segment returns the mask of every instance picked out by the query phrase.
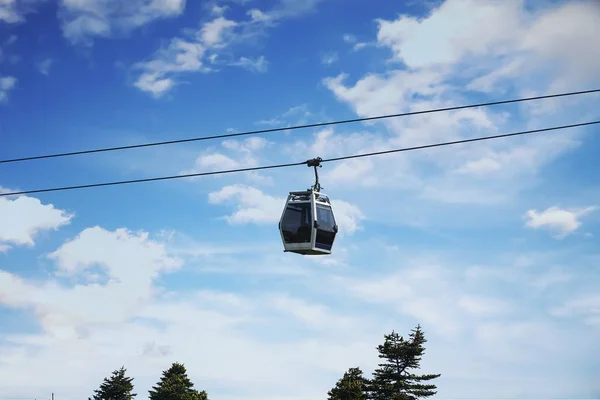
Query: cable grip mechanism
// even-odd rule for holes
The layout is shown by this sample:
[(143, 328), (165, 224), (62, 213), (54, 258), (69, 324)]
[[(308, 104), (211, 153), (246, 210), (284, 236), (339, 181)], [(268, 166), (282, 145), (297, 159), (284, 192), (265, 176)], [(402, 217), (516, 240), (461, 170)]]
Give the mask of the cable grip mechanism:
[(314, 168), (315, 176), (315, 184), (310, 189), (316, 192), (320, 192), (322, 188), (319, 182), (318, 169), (316, 169), (322, 167), (321, 162), (323, 161), (322, 158), (318, 157), (306, 161), (307, 166), (309, 167), (313, 167)]

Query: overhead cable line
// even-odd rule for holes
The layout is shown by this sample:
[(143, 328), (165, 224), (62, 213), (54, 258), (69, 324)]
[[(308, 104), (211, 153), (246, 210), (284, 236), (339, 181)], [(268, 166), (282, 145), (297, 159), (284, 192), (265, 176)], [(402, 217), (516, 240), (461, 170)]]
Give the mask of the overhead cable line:
[(86, 154), (114, 151), (130, 149), (174, 144), (215, 139), (219, 139), (284, 131), (328, 126), (393, 118), (424, 114), (450, 111), (473, 108), (546, 99), (570, 96), (600, 92), (600, 89), (592, 89), (583, 91), (571, 92), (507, 100), (465, 105), (409, 112), (383, 115), (378, 116), (341, 120), (293, 126), (226, 134), (165, 141), (123, 146), (59, 153), (0, 160), (0, 164), (21, 162), (42, 159), (54, 158)]
[[(305, 165), (310, 165), (311, 160), (299, 162), (244, 168), (177, 175), (130, 180), (99, 183), (71, 186), (58, 187), (43, 189), (38, 189), (15, 192), (0, 193), (0, 197), (29, 194), (71, 190), (98, 187), (119, 185), (185, 178), (233, 173), (254, 171), (287, 167)], [(482, 137), (430, 144), (411, 147), (351, 155), (320, 160), (320, 162), (331, 162), (359, 158), (424, 149), (458, 144), (481, 141), (530, 134), (542, 132), (600, 124), (600, 120), (589, 122), (545, 128)]]

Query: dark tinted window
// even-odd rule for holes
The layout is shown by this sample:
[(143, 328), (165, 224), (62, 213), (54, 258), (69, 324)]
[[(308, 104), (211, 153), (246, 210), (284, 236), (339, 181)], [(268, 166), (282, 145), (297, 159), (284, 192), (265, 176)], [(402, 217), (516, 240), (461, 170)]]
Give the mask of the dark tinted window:
[(315, 247), (324, 249), (331, 250), (336, 235), (333, 231), (335, 225), (335, 221), (333, 213), (331, 207), (317, 204), (317, 220), (319, 224), (319, 228), (317, 229), (317, 233), (315, 243)]
[(317, 211), (317, 220), (319, 224), (319, 229), (321, 229), (329, 231), (333, 231), (334, 225), (335, 225), (335, 221), (333, 213), (330, 207), (318, 204), (316, 205)]
[(300, 204), (288, 204), (281, 223), (281, 228), (284, 239), (287, 243), (303, 243), (310, 242), (312, 230), (311, 203), (302, 203)]

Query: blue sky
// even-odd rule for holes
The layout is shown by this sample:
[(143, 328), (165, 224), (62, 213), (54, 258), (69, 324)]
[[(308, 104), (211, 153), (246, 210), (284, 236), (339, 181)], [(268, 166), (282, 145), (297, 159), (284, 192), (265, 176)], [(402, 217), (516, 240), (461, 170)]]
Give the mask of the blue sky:
[[(124, 364), (134, 378), (140, 399), (173, 361), (185, 362), (192, 380), (215, 400), (322, 399), (346, 369), (358, 365), (369, 375), (378, 362), (375, 348), (392, 329), (406, 335), (419, 322), (429, 340), (422, 366), (426, 373), (440, 373), (437, 398), (600, 398), (595, 349), (600, 347), (600, 186), (598, 182), (599, 127), (591, 127), (326, 164), (320, 171), (324, 191), (332, 198), (341, 232), (329, 257), (304, 257), (283, 253), (277, 223), (288, 191), (307, 188), (314, 181), (311, 169), (304, 167), (0, 198), (0, 398), (44, 398), (52, 392), (64, 400), (89, 396), (109, 373)], [(595, 88), (600, 85), (599, 8), (595, 1), (518, 1), (451, 0), (430, 2), (309, 0), (226, 0), (207, 2), (176, 0), (0, 0), (0, 159), (235, 132)], [(323, 158), (596, 120), (599, 96), (581, 96), (308, 130), (0, 165), (0, 189), (12, 191), (294, 162), (318, 156)]]

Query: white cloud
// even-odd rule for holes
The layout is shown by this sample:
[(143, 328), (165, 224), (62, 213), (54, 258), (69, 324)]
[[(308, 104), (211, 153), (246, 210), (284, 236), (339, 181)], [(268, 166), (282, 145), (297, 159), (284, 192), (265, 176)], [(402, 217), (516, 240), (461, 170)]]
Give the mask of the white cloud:
[(54, 62), (54, 60), (50, 58), (47, 58), (38, 64), (38, 69), (41, 74), (48, 76), (49, 74), (50, 68)]
[(533, 229), (546, 228), (553, 232), (557, 239), (562, 239), (574, 232), (581, 226), (581, 217), (585, 216), (597, 209), (597, 207), (588, 207), (580, 209), (566, 210), (556, 206), (550, 207), (540, 213), (536, 209), (528, 210), (524, 217), (526, 226)]
[(0, 76), (0, 103), (4, 103), (9, 100), (8, 99), (8, 95), (11, 90), (13, 90), (17, 82), (17, 78), (10, 76)]
[(329, 52), (331, 53), (326, 53), (321, 56), (321, 63), (325, 65), (330, 65), (338, 61), (339, 59), (338, 54), (335, 52)]
[(365, 42), (357, 42), (357, 39), (355, 35), (349, 34), (345, 34), (343, 37), (344, 42), (349, 43), (347, 44), (352, 44), (352, 49), (353, 51), (357, 51), (368, 46), (373, 46), (377, 45), (377, 43)]
[[(418, 68), (454, 64), (470, 55), (483, 55), (491, 52), (501, 54), (511, 49), (510, 44), (519, 38), (522, 32), (518, 23), (522, 5), (522, 1), (501, 2), (469, 0), (465, 1), (447, 0), (426, 18), (420, 21), (411, 16), (401, 16), (395, 21), (378, 20), (379, 26), (377, 38), (379, 43), (392, 49), (395, 58), (405, 63), (411, 68)], [(495, 22), (498, 18), (504, 22), (500, 25)], [(472, 41), (474, 37), (478, 38), (477, 42)]]
[[(181, 260), (170, 257), (162, 244), (149, 240), (146, 232), (134, 234), (125, 229), (118, 229), (112, 232), (97, 227), (86, 229), (48, 256), (57, 262), (57, 276), (65, 278), (76, 279), (77, 283), (71, 286), (52, 280), (40, 284), (26, 281), (15, 275), (0, 270), (0, 303), (16, 307), (26, 307), (34, 310), (46, 332), (55, 337), (62, 339), (73, 339), (82, 335), (91, 325), (123, 322), (138, 312), (153, 295), (152, 283), (160, 273), (171, 271), (181, 266)], [(98, 274), (104, 275), (105, 282), (98, 283)]]
[(586, 324), (600, 327), (600, 293), (586, 293), (577, 296), (567, 301), (561, 306), (552, 308), (550, 311), (552, 315), (559, 317), (582, 317)]
[[(554, 90), (567, 89), (573, 85), (584, 84), (590, 79), (598, 79), (596, 72), (600, 66), (600, 52), (594, 38), (600, 34), (600, 28), (595, 22), (600, 16), (600, 11), (594, 1), (582, 1), (568, 2), (538, 11), (526, 11), (523, 1), (502, 2), (498, 1), (458, 0), (447, 0), (434, 10), (429, 17), (420, 21), (410, 16), (403, 16), (393, 21), (379, 20), (378, 42), (392, 49), (395, 58), (411, 68), (423, 68), (457, 66), (466, 61), (479, 62), (483, 67), (492, 60), (485, 61), (482, 57), (492, 57), (500, 67), (483, 74), (469, 85), (471, 89), (490, 91), (500, 87), (500, 80), (518, 79), (539, 70), (549, 71), (560, 76), (554, 84)], [(557, 23), (566, 28), (557, 31)], [(498, 19), (503, 21), (501, 26), (495, 23)], [(475, 37), (479, 39), (475, 42), (471, 39)]]
[(205, 24), (198, 33), (198, 37), (203, 44), (208, 47), (218, 47), (223, 46), (224, 36), (228, 34), (232, 28), (234, 28), (237, 24), (235, 21), (229, 20), (221, 16)]
[[(357, 259), (339, 277), (311, 267), (312, 275), (280, 276), (249, 292), (207, 289), (213, 283), (198, 278), (190, 291), (170, 285), (160, 288), (159, 275), (179, 268), (182, 261), (171, 254), (171, 231), (160, 236), (169, 238), (169, 244), (150, 240), (146, 232), (133, 233), (125, 229), (110, 231), (97, 227), (86, 229), (51, 254), (61, 275), (78, 282), (74, 286), (52, 279), (35, 283), (6, 272), (0, 272), (0, 305), (33, 310), (45, 331), (2, 335), (0, 346), (0, 397), (30, 397), (33, 390), (59, 392), (64, 399), (79, 398), (95, 389), (116, 365), (126, 365), (140, 395), (156, 383), (158, 374), (176, 359), (184, 362), (196, 386), (225, 399), (305, 399), (322, 397), (348, 367), (359, 364), (367, 374), (378, 364), (375, 346), (383, 341), (383, 334), (394, 329), (405, 335), (419, 321), (428, 339), (424, 370), (445, 374), (438, 387), (449, 397), (481, 397), (483, 392), (515, 398), (519, 392), (507, 380), (526, 388), (559, 375), (564, 379), (545, 387), (541, 395), (557, 394), (567, 398), (569, 391), (592, 387), (593, 375), (561, 371), (565, 361), (585, 362), (590, 346), (597, 345), (597, 339), (581, 329), (563, 332), (545, 320), (540, 321), (528, 315), (506, 321), (487, 319), (501, 308), (492, 295), (476, 295), (499, 285), (495, 278), (487, 288), (464, 281), (464, 268), (436, 261), (434, 257), (415, 258), (405, 250), (386, 261), (373, 262), (367, 273)], [(270, 262), (281, 270), (284, 264), (301, 264), (300, 258), (292, 261), (272, 255), (256, 260), (256, 265)], [(242, 269), (255, 263), (244, 254), (230, 262)], [(100, 268), (109, 282), (98, 284), (88, 278)], [(464, 394), (464, 379), (475, 379), (481, 383)], [(350, 254), (350, 260), (356, 257), (373, 260), (361, 247)], [(526, 309), (534, 305), (529, 297), (510, 310)], [(522, 370), (507, 367), (515, 362), (536, 372), (523, 375)], [(526, 279), (511, 284), (512, 289), (527, 289)], [(587, 299), (581, 311), (593, 311), (594, 301)], [(556, 347), (555, 343), (577, 339), (571, 347)], [(27, 383), (27, 375), (41, 376), (33, 387)], [(77, 372), (79, 377), (76, 386), (68, 378)], [(42, 367), (62, 362), (60, 370)], [(237, 362), (232, 366), (228, 360), (235, 355)], [(497, 375), (499, 365), (507, 373)], [(295, 394), (286, 398), (291, 388)], [(226, 385), (228, 394), (221, 392)]]
[[(324, 376), (320, 382), (313, 382), (317, 393), (329, 385), (329, 380), (349, 362), (348, 349), (354, 349), (353, 357), (364, 357), (368, 350), (356, 337), (364, 320), (338, 315), (328, 307), (286, 294), (266, 292), (246, 295), (198, 289), (189, 293), (161, 290), (157, 285), (159, 275), (180, 268), (182, 260), (173, 257), (165, 244), (151, 240), (146, 232), (134, 233), (126, 229), (111, 231), (96, 227), (86, 229), (48, 256), (56, 261), (57, 273), (63, 280), (50, 279), (43, 282), (28, 281), (16, 275), (0, 270), (0, 304), (12, 308), (32, 309), (44, 332), (2, 335), (0, 367), (1, 385), (0, 396), (24, 394), (32, 387), (23, 380), (23, 373), (30, 362), (29, 351), (35, 348), (36, 365), (64, 361), (60, 371), (49, 371), (36, 381), (35, 390), (42, 390), (51, 386), (65, 398), (75, 398), (97, 386), (99, 377), (113, 369), (114, 362), (125, 363), (135, 378), (140, 393), (155, 383), (157, 373), (175, 358), (184, 360), (192, 378), (202, 387), (228, 382), (228, 387), (248, 398), (261, 392), (282, 393), (297, 385), (300, 390), (304, 384), (292, 380), (315, 370), (310, 361), (318, 354), (326, 355), (329, 361), (318, 366)], [(332, 336), (331, 321), (336, 321), (335, 340), (320, 336), (319, 340), (286, 335), (287, 331), (308, 328)], [(240, 328), (263, 329), (265, 325), (277, 324), (274, 333), (287, 339), (274, 344), (260, 335), (247, 332), (239, 334)], [(71, 386), (64, 378), (65, 374), (80, 372), (77, 387)], [(80, 364), (91, 357), (96, 361), (82, 375)], [(238, 362), (234, 368), (223, 358), (237, 353)], [(99, 283), (91, 276), (99, 271), (107, 276), (104, 283)], [(251, 368), (257, 357), (267, 361), (258, 368)], [(29, 372), (37, 374), (43, 372), (35, 366)], [(283, 367), (290, 362), (296, 366), (291, 369)], [(206, 359), (212, 367), (205, 371)]]
[(303, 299), (296, 298), (283, 294), (277, 294), (275, 295), (265, 296), (264, 301), (271, 307), (295, 318), (305, 326), (325, 331), (329, 331), (333, 329), (336, 331), (343, 331), (349, 329), (354, 329), (360, 324), (360, 320), (355, 318), (350, 318), (346, 316), (337, 315), (335, 310), (321, 304), (316, 304)]
[(270, 15), (266, 14), (260, 10), (258, 9), (252, 9), (247, 11), (247, 15), (250, 16), (250, 17), (253, 22), (264, 23), (268, 23), (272, 22), (272, 19)]
[(222, 16), (225, 12), (225, 11), (229, 9), (229, 6), (225, 5), (224, 6), (220, 6), (215, 4), (212, 8), (211, 11), (214, 15), (218, 16)]
[[(558, 43), (578, 43), (571, 51), (569, 59), (576, 59), (575, 51), (585, 60), (594, 56), (597, 25), (593, 23), (600, 11), (593, 2), (581, 2), (568, 5), (550, 5), (542, 10), (528, 11), (522, 2), (481, 1), (477, 0), (462, 1), (448, 0), (424, 18), (403, 15), (394, 20), (378, 20), (379, 26), (377, 37), (378, 47), (392, 51), (393, 61), (403, 62), (407, 68), (399, 68), (395, 62), (388, 63), (389, 69), (382, 73), (369, 73), (350, 84), (348, 73), (326, 78), (322, 82), (340, 101), (348, 105), (361, 117), (425, 110), (469, 103), (470, 90), (494, 90), (501, 82), (507, 91), (526, 96), (593, 84), (600, 76), (589, 72), (600, 69), (599, 56), (585, 64), (570, 62), (552, 47), (538, 26), (551, 26), (545, 19), (565, 21), (562, 26), (573, 26), (572, 30), (551, 31)], [(581, 144), (583, 130), (572, 129), (542, 135), (425, 150), (400, 156), (378, 157), (371, 160), (339, 164), (336, 182), (367, 187), (395, 187), (413, 191), (423, 199), (454, 204), (483, 204), (504, 203), (532, 184), (542, 167)], [(584, 114), (583, 107), (573, 107), (591, 99), (548, 101), (535, 107), (523, 106), (516, 113), (494, 108), (474, 109), (390, 119), (381, 122), (387, 129), (388, 135), (375, 135), (380, 149), (400, 148), (529, 129), (564, 123), (565, 113), (548, 113), (558, 106)], [(361, 152), (333, 134), (337, 142), (323, 145), (348, 153)], [(498, 18), (504, 21), (501, 29), (495, 22)], [(584, 49), (593, 48), (592, 55)], [(571, 87), (564, 82), (568, 77)], [(386, 171), (379, 175), (373, 171)]]
[(196, 161), (197, 172), (203, 171), (207, 168), (214, 171), (223, 170), (236, 169), (242, 167), (242, 165), (246, 166), (250, 166), (255, 164), (255, 160), (250, 157), (242, 163), (227, 156), (220, 153), (214, 153), (210, 154), (204, 155), (198, 157)]
[[(282, 395), (291, 389), (298, 394), (315, 396), (325, 391), (330, 381), (353, 360), (371, 360), (372, 346), (352, 338), (343, 332), (334, 339), (324, 340), (289, 338), (289, 326), (305, 328), (299, 321), (309, 321), (313, 326), (321, 326), (323, 320), (331, 319), (339, 321), (343, 319), (321, 307), (287, 297), (271, 297), (272, 303), (256, 302), (251, 297), (226, 295), (200, 296), (183, 296), (176, 300), (154, 303), (138, 315), (152, 320), (152, 324), (136, 322), (90, 327), (85, 336), (69, 342), (42, 335), (16, 335), (10, 338), (11, 347), (6, 349), (0, 368), (4, 379), (3, 392), (25, 393), (24, 370), (43, 375), (35, 384), (40, 389), (51, 386), (65, 398), (75, 398), (96, 388), (102, 378), (114, 368), (113, 362), (125, 362), (129, 372), (135, 377), (137, 391), (142, 396), (157, 380), (157, 372), (165, 368), (175, 359), (184, 360), (188, 373), (198, 388), (205, 388), (212, 394), (226, 381), (229, 395), (222, 395), (223, 399), (284, 399), (297, 400), (303, 397)], [(235, 331), (262, 313), (262, 318), (252, 321), (251, 327), (261, 328), (261, 323), (277, 324), (270, 331), (287, 339), (274, 342), (251, 335), (241, 335)], [(41, 374), (42, 370), (35, 366), (25, 369), (29, 359), (26, 352), (36, 346), (36, 360), (52, 363), (68, 357), (62, 368)], [(287, 302), (291, 304), (304, 304), (304, 309), (294, 309), (295, 315), (284, 313), (267, 317), (269, 311)], [(64, 378), (65, 374), (77, 372), (79, 376), (77, 387), (70, 385)], [(95, 360), (94, 365), (82, 374), (80, 364), (90, 357)], [(256, 311), (248, 312), (247, 303), (256, 303), (260, 308)], [(325, 359), (316, 368), (312, 362), (319, 354)], [(315, 367), (319, 373), (319, 379), (309, 378)], [(309, 379), (313, 386), (307, 390), (304, 379)], [(235, 356), (237, 360), (234, 366), (226, 360)], [(360, 331), (360, 326), (353, 326), (352, 332)], [(258, 358), (263, 361), (257, 366), (254, 361)], [(210, 368), (206, 369), (206, 361), (210, 359)], [(197, 334), (190, 335), (190, 329)]]
[(286, 18), (296, 18), (315, 11), (317, 6), (325, 0), (279, 0), (270, 11), (266, 13), (268, 19), (274, 20), (278, 20)]
[(202, 60), (205, 53), (206, 49), (202, 44), (190, 42), (175, 37), (170, 43), (168, 47), (160, 50), (155, 54), (155, 58), (150, 61), (134, 65), (134, 68), (144, 70), (134, 85), (141, 90), (151, 93), (155, 97), (160, 97), (171, 89), (176, 83), (172, 75), (184, 72), (194, 72), (196, 71), (207, 72), (211, 70), (204, 66)]
[(343, 36), (343, 40), (347, 43), (355, 43), (356, 41), (357, 40), (355, 36), (351, 34), (346, 34)]
[[(303, 125), (308, 123), (309, 119), (312, 119), (317, 116), (315, 113), (311, 112), (306, 104), (291, 107), (284, 112), (269, 119), (264, 120), (260, 120), (256, 123), (263, 125), (278, 126), (282, 126)], [(322, 115), (321, 118), (326, 119)]]
[(39, 3), (43, 2), (45, 0), (0, 0), (0, 21), (2, 21), (9, 24), (13, 24), (23, 22), (25, 19), (25, 15), (35, 10), (35, 6)]
[[(206, 172), (250, 168), (259, 166), (264, 152), (267, 148), (271, 147), (272, 143), (265, 139), (257, 136), (252, 136), (243, 140), (229, 139), (221, 142), (222, 147), (228, 150), (228, 154), (218, 151), (213, 148), (208, 149), (202, 154), (197, 157), (193, 167), (182, 171), (181, 174), (193, 174)], [(252, 182), (262, 184), (272, 184), (272, 178), (268, 176), (263, 175), (257, 171), (249, 171), (241, 173), (243, 177)], [(229, 176), (227, 175), (215, 175), (219, 178)], [(191, 177), (190, 180), (196, 180), (196, 177)]]
[(21, 18), (16, 9), (16, 0), (3, 0), (0, 4), (0, 20), (8, 23), (12, 23), (19, 22)]
[(480, 316), (492, 316), (498, 314), (503, 314), (511, 311), (511, 307), (509, 303), (504, 300), (491, 298), (487, 298), (479, 296), (465, 295), (460, 298), (457, 304), (469, 313)]
[(213, 153), (208, 153), (198, 156), (192, 169), (184, 170), (183, 169), (182, 174), (189, 174), (236, 169), (253, 167), (258, 165), (258, 162), (253, 153), (244, 153), (238, 158), (234, 158), (219, 152), (211, 152)]
[(550, 269), (550, 270), (536, 277), (531, 283), (535, 287), (542, 290), (550, 287), (554, 285), (564, 284), (572, 280), (574, 277), (573, 275), (561, 270), (555, 269)]
[(18, 40), (18, 36), (14, 34), (11, 34), (7, 39), (4, 44), (7, 46), (8, 46), (14, 43)]
[[(4, 194), (14, 192), (20, 191), (20, 190), (13, 188), (8, 188), (1, 186), (0, 187), (0, 194)], [(5, 198), (9, 198), (13, 196), (5, 196)]]
[(30, 197), (24, 196), (12, 200), (5, 197), (0, 197), (0, 234), (0, 243), (5, 251), (10, 244), (34, 246), (34, 237), (43, 231), (50, 230), (54, 230), (69, 223), (73, 216), (65, 211), (56, 208), (51, 204), (42, 204), (38, 199)]
[(226, 140), (222, 142), (222, 146), (230, 150), (239, 151), (246, 153), (250, 153), (258, 151), (263, 149), (272, 144), (272, 143), (265, 139), (261, 137), (257, 136), (253, 136), (241, 141), (232, 139)]
[[(205, 66), (205, 58), (212, 65), (225, 65), (239, 67), (255, 72), (267, 72), (269, 63), (263, 54), (257, 57), (242, 56), (231, 59), (232, 45), (243, 42), (259, 33), (264, 33), (265, 28), (274, 26), (279, 20), (300, 16), (313, 10), (321, 0), (300, 1), (294, 0), (279, 0), (271, 10), (263, 11), (254, 8), (248, 11), (249, 20), (235, 21), (224, 17), (225, 8), (217, 6), (213, 8), (214, 19), (205, 22), (192, 38), (173, 38), (169, 50), (162, 49), (153, 56), (151, 61), (137, 63), (134, 67), (144, 71), (138, 78), (135, 84), (140, 90), (148, 92), (156, 98), (161, 97), (176, 85), (178, 75), (183, 72), (210, 72), (214, 70)], [(180, 55), (180, 49), (172, 49), (174, 43), (178, 43), (178, 47), (195, 48), (193, 57), (194, 63), (187, 68), (181, 68), (181, 58), (189, 58), (185, 55)], [(229, 50), (226, 54), (229, 59), (221, 61), (219, 57), (225, 49)]]
[(241, 57), (238, 61), (230, 63), (230, 65), (239, 66), (254, 72), (265, 73), (268, 69), (268, 65), (269, 63), (264, 56), (261, 56), (256, 59), (253, 59), (245, 57)]
[(358, 51), (368, 46), (373, 46), (377, 44), (375, 43), (360, 42), (353, 45), (353, 51)]
[(153, 21), (166, 18), (173, 18), (181, 15), (185, 8), (186, 0), (134, 0), (123, 3), (118, 0), (62, 0), (60, 4), (59, 17), (62, 22), (63, 35), (73, 44), (80, 44), (91, 45), (95, 37), (109, 37), (129, 32)]
[(358, 230), (362, 229), (360, 223), (367, 218), (366, 217), (357, 206), (342, 200), (338, 200), (332, 199), (331, 202), (335, 218), (340, 228), (339, 235), (352, 234)]
[(279, 198), (267, 195), (260, 190), (246, 185), (237, 184), (224, 187), (218, 191), (209, 193), (209, 203), (214, 204), (218, 204), (233, 201), (237, 204), (237, 210), (231, 215), (224, 218), (231, 224), (245, 224), (250, 223), (265, 224), (278, 222), (285, 202), (285, 198)]
[[(236, 184), (223, 187), (218, 191), (209, 193), (209, 203), (216, 204), (231, 203), (236, 204), (237, 211), (225, 218), (230, 224), (246, 224), (250, 223), (263, 224), (269, 224), (276, 223), (280, 220), (281, 214), (285, 205), (286, 197), (277, 197), (269, 195), (256, 188), (246, 185)], [(353, 233), (360, 228), (360, 223), (365, 217), (362, 213), (356, 206), (341, 200), (331, 200), (336, 220), (339, 226), (340, 235)]]
[(463, 309), (456, 306), (460, 297), (465, 294), (453, 289), (457, 274), (449, 269), (445, 269), (427, 259), (409, 260), (402, 261), (403, 267), (398, 272), (382, 273), (370, 277), (364, 276), (350, 279), (344, 278), (334, 283), (329, 283), (333, 287), (344, 288), (350, 295), (368, 302), (382, 305), (403, 315), (412, 317), (429, 327), (432, 333), (446, 335), (459, 335), (465, 328), (468, 323)]
[[(212, 64), (216, 63), (219, 50), (229, 46), (234, 36), (233, 29), (239, 24), (220, 16), (203, 25), (196, 33), (194, 39), (180, 38), (172, 38), (167, 48), (162, 48), (154, 54), (151, 60), (135, 64), (134, 68), (143, 70), (134, 85), (139, 89), (150, 93), (156, 98), (161, 97), (175, 86), (177, 77), (182, 73), (199, 72), (213, 72), (212, 68), (205, 65), (205, 57)], [(266, 68), (266, 60), (262, 57), (255, 61), (245, 58), (237, 63), (231, 64), (259, 70)]]

